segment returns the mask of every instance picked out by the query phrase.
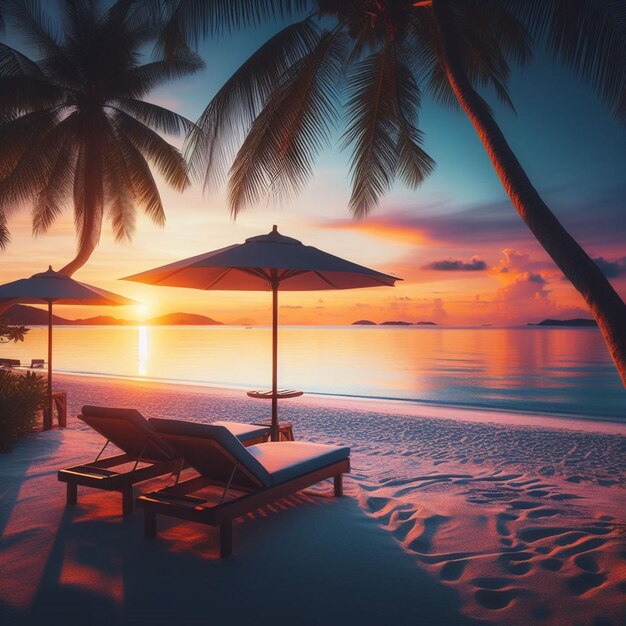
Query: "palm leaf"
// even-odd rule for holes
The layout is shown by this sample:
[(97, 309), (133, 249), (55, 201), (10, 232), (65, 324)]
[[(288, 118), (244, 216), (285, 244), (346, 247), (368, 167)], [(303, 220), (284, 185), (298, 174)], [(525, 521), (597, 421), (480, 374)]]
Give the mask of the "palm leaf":
[(350, 95), (346, 109), (347, 127), (343, 137), (343, 145), (352, 149), (351, 165), (352, 185), (352, 194), (350, 200), (350, 209), (356, 217), (363, 217), (377, 204), (379, 199), (390, 187), (394, 179), (398, 157), (397, 149), (398, 141), (396, 94), (397, 71), (390, 45), (386, 45), (380, 50), (358, 63), (348, 77), (347, 88)]
[(132, 144), (148, 161), (152, 163), (174, 189), (182, 191), (189, 185), (186, 163), (179, 150), (168, 143), (154, 131), (144, 124), (123, 112), (117, 111), (115, 115), (116, 133), (125, 135)]
[[(256, 27), (266, 21), (287, 18), (311, 9), (315, 3), (310, 0), (248, 0), (166, 0), (163, 4), (166, 24), (158, 43), (157, 49), (168, 61), (176, 52), (190, 44), (195, 47), (201, 39), (211, 35), (216, 35), (242, 28)], [(141, 11), (142, 7), (138, 6), (136, 10)], [(145, 5), (145, 1), (139, 5)]]
[(204, 180), (205, 189), (222, 180), (227, 171), (227, 164), (231, 162), (244, 136), (259, 113), (272, 89), (280, 84), (279, 80), (290, 67), (308, 54), (318, 45), (320, 38), (319, 30), (309, 21), (305, 20), (288, 27), (278, 33), (257, 50), (231, 77), (213, 98), (197, 122), (198, 129), (193, 129), (186, 140), (185, 154), (190, 165), (190, 172), (195, 178)]
[(146, 126), (171, 135), (178, 135), (189, 132), (194, 128), (194, 123), (183, 116), (170, 110), (155, 104), (131, 98), (118, 98), (110, 101), (108, 106), (124, 112), (136, 119)]
[(345, 38), (342, 33), (326, 33), (313, 51), (289, 69), (280, 86), (273, 90), (264, 108), (254, 122), (231, 168), (229, 184), (229, 198), (231, 210), (235, 216), (245, 206), (255, 203), (263, 193), (270, 191), (273, 195), (282, 196), (298, 191), (311, 176), (314, 159), (321, 148), (328, 143), (331, 125), (337, 117), (338, 85), (346, 54)]
[(622, 0), (539, 0), (502, 0), (527, 23), (530, 30), (536, 37), (545, 40), (550, 51), (576, 74), (588, 82), (601, 97), (615, 116), (626, 122), (626, 2)]
[(416, 189), (434, 169), (435, 161), (422, 149), (423, 133), (417, 128), (418, 118), (418, 113), (421, 101), (421, 94), (412, 72), (395, 57), (395, 64), (397, 76), (396, 85), (396, 105), (398, 121), (397, 174), (409, 186)]
[(34, 236), (45, 233), (52, 224), (64, 211), (71, 196), (76, 163), (76, 151), (75, 138), (67, 132), (54, 164), (51, 168), (47, 184), (40, 190), (32, 209), (32, 228)]
[(6, 217), (4, 213), (0, 211), (0, 250), (5, 250), (10, 242), (10, 234), (7, 223)]

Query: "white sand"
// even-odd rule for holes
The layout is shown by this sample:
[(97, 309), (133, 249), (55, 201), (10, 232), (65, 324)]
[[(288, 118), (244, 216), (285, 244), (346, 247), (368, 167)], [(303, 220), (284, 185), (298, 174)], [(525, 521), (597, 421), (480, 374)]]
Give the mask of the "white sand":
[[(12, 454), (0, 455), (0, 625), (21, 624), (311, 624), (520, 624), (620, 625), (626, 622), (626, 427), (458, 411), (459, 419), (444, 419), (445, 411), (396, 403), (372, 403), (306, 397), (281, 403), (281, 417), (294, 423), (297, 438), (352, 446), (353, 470), (344, 499), (319, 496), (332, 493), (327, 483), (311, 491), (318, 495), (299, 494), (240, 521), (235, 528), (233, 558), (216, 560), (214, 532), (207, 527), (162, 519), (158, 540), (143, 540), (141, 512), (121, 520), (119, 496), (83, 489), (76, 508), (64, 509), (64, 485), (56, 481), (56, 469), (95, 457), (102, 440), (72, 418), (67, 430), (36, 434), (16, 446)], [(268, 405), (233, 391), (70, 376), (58, 378), (58, 386), (68, 390), (71, 416), (85, 403), (138, 407), (145, 415), (209, 421), (221, 418), (249, 421), (267, 415)], [(144, 487), (150, 489), (166, 482), (159, 478)]]

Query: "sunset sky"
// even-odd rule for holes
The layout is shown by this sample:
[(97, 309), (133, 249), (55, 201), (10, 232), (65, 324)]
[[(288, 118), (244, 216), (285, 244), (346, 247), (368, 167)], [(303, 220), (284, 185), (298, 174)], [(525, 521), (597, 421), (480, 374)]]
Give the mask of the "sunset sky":
[[(527, 230), (509, 202), (470, 123), (461, 112), (445, 109), (425, 96), (420, 125), (425, 134), (425, 149), (437, 162), (436, 172), (416, 192), (398, 185), (385, 197), (377, 211), (362, 221), (351, 220), (347, 207), (350, 192), (348, 154), (337, 147), (338, 141), (319, 157), (313, 180), (301, 195), (280, 206), (269, 201), (231, 219), (223, 193), (204, 196), (198, 184), (182, 195), (161, 186), (168, 220), (163, 230), (141, 217), (132, 244), (115, 244), (108, 224), (91, 262), (74, 277), (141, 301), (145, 306), (111, 309), (68, 307), (57, 309), (60, 315), (79, 318), (105, 313), (136, 320), (176, 311), (202, 313), (226, 323), (269, 323), (271, 298), (265, 293), (205, 292), (147, 286), (116, 280), (123, 276), (231, 244), (270, 230), (275, 223), (282, 233), (351, 260), (405, 279), (397, 287), (339, 292), (287, 293), (281, 296), (280, 322), (292, 324), (346, 324), (358, 319), (430, 321), (448, 325), (519, 324), (551, 317), (589, 316), (583, 302)], [(626, 294), (626, 144), (624, 131), (588, 87), (556, 65), (540, 56), (530, 68), (514, 73), (511, 91), (518, 115), (504, 109), (486, 94), (505, 133), (534, 184), (561, 221), (599, 264), (624, 298)], [(222, 83), (274, 29), (268, 28), (205, 43), (200, 50), (208, 66), (201, 74), (174, 82), (152, 94), (150, 99), (195, 120)], [(1, 258), (0, 283), (24, 277), (52, 266), (57, 269), (73, 257), (75, 242), (72, 212), (70, 207), (47, 234), (33, 239), (28, 211), (15, 214), (9, 220), (13, 241)]]

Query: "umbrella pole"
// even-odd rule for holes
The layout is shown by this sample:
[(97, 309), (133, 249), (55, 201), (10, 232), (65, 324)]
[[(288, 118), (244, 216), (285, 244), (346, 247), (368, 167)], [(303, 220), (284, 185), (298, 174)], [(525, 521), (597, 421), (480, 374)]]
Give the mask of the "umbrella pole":
[(277, 358), (278, 336), (278, 290), (279, 282), (277, 278), (276, 271), (272, 269), (272, 418), (270, 435), (272, 441), (279, 441), (279, 430), (277, 408)]
[(43, 430), (48, 430), (52, 428), (53, 407), (52, 384), (52, 323), (53, 319), (52, 308), (52, 301), (48, 301), (48, 382), (47, 380), (48, 388), (47, 408), (44, 409), (43, 420)]

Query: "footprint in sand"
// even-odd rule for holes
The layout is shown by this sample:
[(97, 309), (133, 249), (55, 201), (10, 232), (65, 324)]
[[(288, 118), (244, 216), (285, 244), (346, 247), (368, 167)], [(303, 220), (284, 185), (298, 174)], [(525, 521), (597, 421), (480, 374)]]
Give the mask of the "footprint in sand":
[(519, 576), (523, 575), (529, 572), (532, 566), (528, 561), (534, 557), (535, 555), (529, 552), (516, 552), (512, 553), (506, 553), (499, 556), (498, 560), (504, 569), (510, 573)]
[(495, 590), (481, 589), (475, 592), (474, 596), (477, 602), (487, 609), (494, 610), (500, 610), (505, 608), (510, 605), (513, 600), (517, 597), (524, 595), (522, 591), (514, 588)]
[(407, 548), (415, 552), (427, 554), (432, 550), (432, 541), (438, 529), (441, 526), (451, 519), (450, 517), (441, 515), (433, 515), (424, 519), (424, 526), (420, 535), (409, 542)]
[(596, 555), (592, 552), (581, 554), (574, 558), (575, 565), (581, 569), (589, 573), (595, 573), (599, 572), (599, 566), (596, 560)]
[(564, 512), (558, 509), (548, 508), (541, 508), (530, 511), (527, 515), (528, 519), (536, 519), (546, 517), (552, 517), (560, 514)]
[(555, 572), (560, 570), (563, 566), (563, 561), (556, 558), (548, 558), (541, 561), (541, 567), (547, 570)]
[(602, 585), (607, 580), (607, 576), (602, 573), (592, 573), (586, 572), (568, 579), (567, 584), (568, 589), (576, 596), (580, 596)]
[(442, 566), (440, 573), (440, 579), (447, 581), (456, 581), (460, 579), (468, 562), (464, 561), (449, 561)]
[(514, 508), (524, 510), (537, 508), (541, 506), (541, 504), (536, 502), (521, 500), (516, 500), (518, 501), (513, 501), (509, 504)]
[(550, 496), (550, 499), (557, 501), (560, 501), (576, 499), (580, 499), (583, 497), (574, 494), (564, 493), (562, 494), (558, 494)]
[(506, 537), (510, 536), (511, 532), (508, 526), (509, 522), (517, 520), (519, 516), (512, 514), (503, 512), (497, 515), (496, 524), (496, 529), (498, 533), (501, 537)]

